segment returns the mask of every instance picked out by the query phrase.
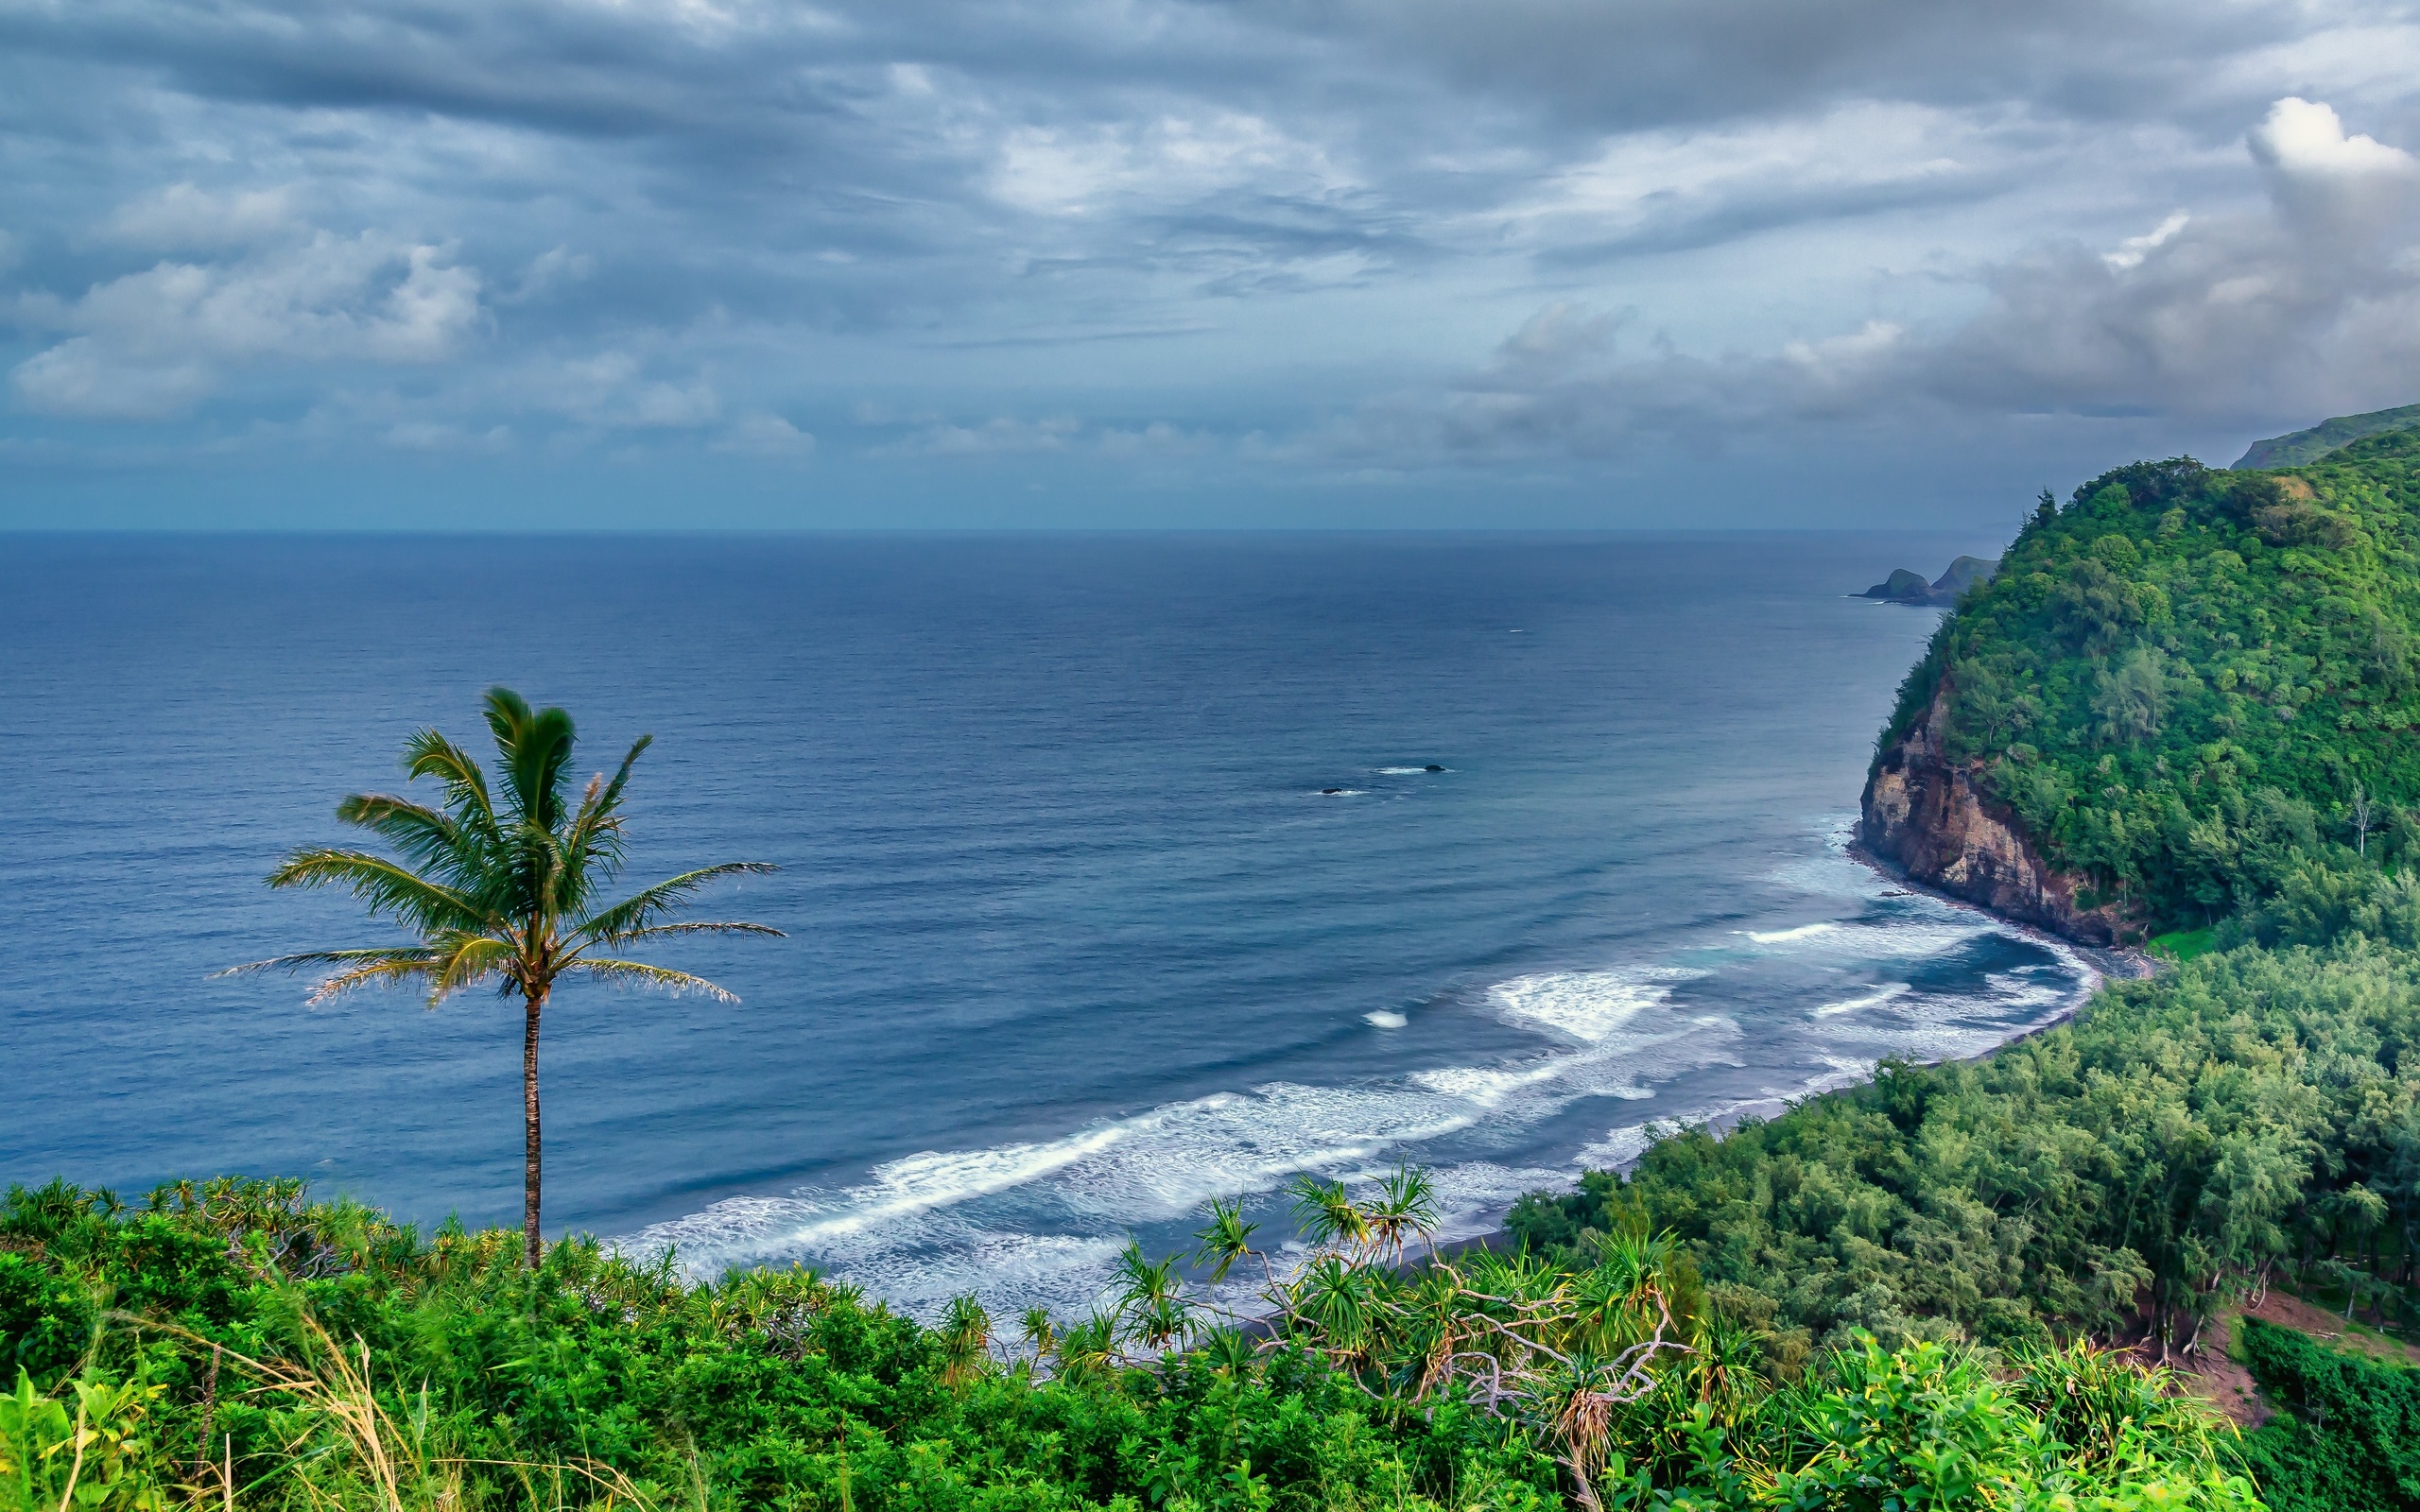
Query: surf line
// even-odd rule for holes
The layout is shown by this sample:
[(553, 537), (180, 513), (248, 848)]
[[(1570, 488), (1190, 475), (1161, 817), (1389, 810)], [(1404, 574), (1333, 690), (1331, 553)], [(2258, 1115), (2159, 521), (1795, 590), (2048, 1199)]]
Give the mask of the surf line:
[[(1925, 1065), (1978, 1063), (2016, 1043), (2033, 1038), (2072, 1020), (2111, 979), (2146, 979), (2157, 974), (2158, 963), (2138, 952), (2083, 946), (1898, 875), (1853, 842), (1845, 854), (1882, 880), (1988, 921), (1990, 928), (2038, 945), (2074, 973), (2074, 984), (2052, 1013), (2013, 1029), (1995, 1043), (1977, 1054), (1916, 1062)], [(1694, 1123), (1685, 1118), (1655, 1122), (1677, 1131), (1699, 1126), (1720, 1140), (1749, 1117), (1768, 1117), (1785, 1111), (1801, 1098), (1759, 1098), (1725, 1105)], [(1450, 1241), (1454, 1250), (1498, 1245), (1508, 1237), (1500, 1213), (1480, 1220), (1482, 1228)], [(1806, 1093), (1807, 1100), (1872, 1082), (1870, 1072)], [(1608, 1168), (1623, 1175), (1634, 1168), (1653, 1141), (1651, 1134), (1636, 1155), (1611, 1162)], [(1806, 926), (1779, 934), (1804, 938), (1823, 930)]]

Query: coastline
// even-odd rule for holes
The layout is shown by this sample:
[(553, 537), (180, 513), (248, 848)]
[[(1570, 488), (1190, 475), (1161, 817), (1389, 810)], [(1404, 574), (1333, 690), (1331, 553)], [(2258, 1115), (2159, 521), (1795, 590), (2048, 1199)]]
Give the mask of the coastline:
[[(2007, 930), (2079, 962), (2085, 975), (2066, 1000), (2044, 1017), (2016, 1029), (1988, 1048), (1973, 1055), (1919, 1062), (1927, 1065), (1980, 1063), (2007, 1048), (2070, 1022), (2111, 980), (2147, 980), (2158, 975), (2164, 964), (2136, 948), (2083, 945), (1922, 884), (1869, 850), (1860, 840), (1850, 843), (1846, 855), (1896, 885), (1958, 909), (1989, 918), (1996, 928)], [(1696, 1124), (1675, 1119), (1675, 1128), (1702, 1127), (1720, 1139), (1750, 1118), (1769, 1119), (1806, 1102), (1871, 1082), (1871, 1076), (1797, 1097), (1762, 1099), (1734, 1107)], [(1449, 1259), (1475, 1248), (1489, 1247), (1509, 1236), (1502, 1224), (1509, 1208), (1478, 1231), (1437, 1241), (1428, 1247), (1431, 1257)], [(1639, 1156), (1603, 1167), (1624, 1176), (1635, 1167)]]

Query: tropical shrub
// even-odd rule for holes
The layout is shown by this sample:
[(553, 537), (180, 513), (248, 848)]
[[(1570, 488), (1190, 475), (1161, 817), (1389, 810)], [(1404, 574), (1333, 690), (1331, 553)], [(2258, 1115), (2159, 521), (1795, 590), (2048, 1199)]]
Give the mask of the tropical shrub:
[[(61, 1185), (13, 1191), (0, 1211), (0, 1246), (44, 1280), (0, 1346), (39, 1357), (0, 1413), (0, 1506), (481, 1507), (1240, 1509), (1547, 1509), (1561, 1505), (1728, 1508), (1945, 1504), (1971, 1488), (2006, 1505), (2254, 1506), (2220, 1428), (2163, 1396), (2160, 1379), (2084, 1349), (2031, 1357), (2006, 1377), (1962, 1345), (1892, 1350), (1869, 1336), (1777, 1372), (1754, 1334), (1714, 1304), (1670, 1239), (1626, 1228), (1572, 1268), (1482, 1252), (1430, 1263), (1423, 1254), (1432, 1207), (1418, 1173), (1400, 1172), (1371, 1196), (1305, 1184), (1312, 1263), (1282, 1272), (1232, 1207), (1213, 1211), (1196, 1270), (1131, 1256), (1124, 1286), (1093, 1319), (1028, 1319), (1032, 1349), (1008, 1349), (971, 1297), (927, 1327), (813, 1272), (751, 1270), (702, 1284), (581, 1240), (548, 1247), (532, 1272), (512, 1231), (413, 1233), (363, 1208), (309, 1202), (297, 1183), (229, 1179), (164, 1188), (137, 1206)], [(1261, 1275), (1274, 1315), (1259, 1322), (1221, 1313), (1193, 1289), (1223, 1262)], [(2125, 1410), (2086, 1411), (2063, 1383), (2078, 1381)], [(82, 1345), (62, 1359), (41, 1350), (80, 1327)]]
[(2391, 1512), (2420, 1507), (2420, 1372), (2323, 1348), (2300, 1333), (2247, 1319), (2240, 1347), (2246, 1362), (2277, 1415), (2246, 1439), (2245, 1455), (2277, 1512), (2331, 1512), (2342, 1507)]

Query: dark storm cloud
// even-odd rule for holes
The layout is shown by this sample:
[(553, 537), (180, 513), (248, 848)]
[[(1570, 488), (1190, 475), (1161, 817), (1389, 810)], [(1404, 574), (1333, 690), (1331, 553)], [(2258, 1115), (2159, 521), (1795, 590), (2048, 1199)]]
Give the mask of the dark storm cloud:
[(1100, 487), (1136, 458), (1306, 475), (1721, 447), (1744, 428), (2117, 413), (2255, 420), (2411, 396), (2412, 232), (2402, 147), (2420, 144), (2420, 26), (2394, 6), (1517, 1), (766, 4), (763, 0), (0, 0), (0, 310), (12, 323), (10, 455), (309, 455), (510, 457), (710, 455), (763, 471), (981, 455), (1059, 458)]

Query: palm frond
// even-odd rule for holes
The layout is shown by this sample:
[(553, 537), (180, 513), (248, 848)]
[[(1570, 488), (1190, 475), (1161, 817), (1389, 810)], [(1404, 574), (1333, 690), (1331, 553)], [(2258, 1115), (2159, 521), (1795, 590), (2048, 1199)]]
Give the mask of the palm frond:
[(462, 825), (476, 832), (484, 841), (493, 842), (497, 834), (497, 823), (484, 773), (475, 761), (434, 728), (418, 730), (406, 742), (404, 765), (410, 780), (431, 775), (440, 779), (446, 794), (446, 806)]
[(441, 946), (441, 965), (434, 973), (429, 1001), (432, 1007), (447, 996), (499, 971), (515, 954), (510, 942), (487, 936), (462, 936)]
[(549, 921), (577, 911), (581, 900), (580, 878), (566, 876), (561, 841), (551, 830), (526, 819), (515, 824), (510, 833), (516, 914), (533, 907)]
[(267, 880), (271, 887), (342, 886), (365, 902), (372, 916), (390, 914), (424, 935), (453, 931), (482, 932), (493, 922), (488, 911), (464, 895), (389, 859), (358, 851), (320, 848), (292, 852)]
[(483, 860), (477, 840), (455, 817), (399, 797), (380, 794), (354, 794), (342, 800), (336, 813), (338, 820), (377, 833), (417, 867), (441, 868), (455, 883), (476, 881)]
[(583, 875), (601, 882), (618, 871), (623, 859), (622, 829), (618, 814), (619, 804), (637, 758), (652, 744), (651, 733), (635, 740), (611, 781), (593, 781), (567, 832), (564, 847), (568, 866)]
[(579, 939), (614, 943), (632, 936), (632, 932), (648, 927), (682, 906), (708, 882), (723, 875), (770, 873), (779, 868), (769, 863), (727, 863), (684, 873), (657, 884), (607, 909), (579, 921), (571, 933)]
[(676, 923), (650, 925), (614, 936), (611, 942), (617, 945), (648, 938), (693, 934), (750, 934), (777, 937), (786, 937), (784, 932), (770, 926), (742, 921), (684, 921)]
[(306, 1006), (317, 1006), (347, 991), (372, 986), (399, 986), (431, 976), (435, 969), (431, 963), (415, 957), (417, 953), (399, 953), (389, 959), (369, 962), (331, 975), (321, 980), (305, 999)]
[(561, 707), (533, 712), (527, 702), (512, 690), (497, 686), (486, 694), (486, 715), (510, 785), (510, 804), (516, 817), (546, 830), (553, 830), (562, 817), (563, 777), (568, 768), (576, 738), (574, 723)]
[(348, 990), (374, 985), (397, 985), (436, 974), (440, 962), (439, 952), (418, 945), (302, 953), (236, 966), (211, 974), (216, 978), (274, 969), (298, 970), (320, 965), (342, 968), (317, 984), (304, 1004), (314, 1007)]
[(737, 1004), (738, 996), (709, 981), (689, 974), (643, 963), (613, 959), (580, 959), (564, 965), (565, 972), (578, 971), (614, 984), (666, 991), (679, 996), (696, 992), (724, 1003)]
[(437, 958), (437, 952), (427, 947), (415, 945), (302, 953), (246, 963), (209, 973), (209, 980), (272, 970), (300, 970), (306, 967), (330, 965), (352, 966), (366, 962), (397, 958), (408, 954), (424, 957), (431, 965)]

